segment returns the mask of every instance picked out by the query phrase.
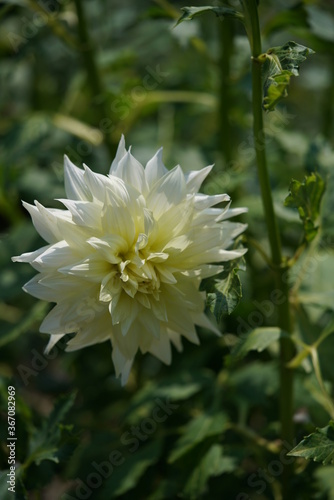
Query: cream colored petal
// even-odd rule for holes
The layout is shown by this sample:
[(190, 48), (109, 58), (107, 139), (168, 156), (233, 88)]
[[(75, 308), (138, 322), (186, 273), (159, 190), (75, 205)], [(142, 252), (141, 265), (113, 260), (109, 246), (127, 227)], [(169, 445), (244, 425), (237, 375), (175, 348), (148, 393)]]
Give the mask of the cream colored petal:
[(101, 283), (101, 282), (108, 272), (110, 272), (110, 264), (97, 255), (95, 259), (94, 256), (64, 267), (58, 268), (58, 271), (63, 274), (75, 276), (79, 278), (84, 278), (89, 281), (97, 283)]
[(153, 213), (155, 219), (157, 220), (172, 206), (181, 202), (186, 196), (186, 186), (184, 176), (180, 167), (178, 166), (166, 174), (156, 182), (152, 189), (147, 196), (147, 206)]
[(57, 269), (77, 260), (78, 256), (70, 247), (65, 241), (61, 241), (50, 246), (41, 254), (34, 260), (35, 263), (40, 265), (44, 267)]
[(71, 213), (73, 222), (78, 225), (88, 226), (88, 227), (101, 230), (101, 219), (102, 205), (96, 202), (80, 201), (75, 201), (64, 199), (57, 199), (62, 202)]
[(207, 329), (213, 332), (219, 336), (221, 336), (222, 335), (217, 325), (213, 323), (213, 319), (211, 322), (209, 319), (205, 314), (206, 313), (192, 313), (192, 317), (195, 324)]
[(128, 151), (119, 162), (117, 166), (113, 172), (113, 176), (114, 175), (121, 178), (126, 183), (133, 186), (137, 191), (143, 194), (147, 193), (148, 189), (143, 166), (133, 157), (130, 151)]
[(48, 343), (45, 349), (44, 348), (44, 353), (47, 355), (57, 343), (59, 340), (65, 336), (65, 334), (53, 334), (55, 335), (51, 335)]
[(66, 351), (72, 351), (92, 345), (110, 340), (112, 327), (110, 317), (108, 313), (104, 313), (97, 317), (95, 320), (80, 327), (79, 331), (76, 334), (67, 344)]
[(164, 164), (163, 165), (162, 156), (163, 148), (160, 148), (154, 156), (150, 159), (146, 165), (145, 170), (145, 175), (150, 190), (158, 180), (165, 175), (168, 171)]
[(65, 154), (64, 157), (64, 172), (65, 188), (66, 194), (69, 199), (76, 200), (91, 200), (92, 196), (86, 184), (84, 177), (84, 172), (73, 164)]
[(167, 333), (171, 341), (178, 351), (178, 352), (182, 352), (183, 351), (183, 347), (181, 337), (178, 333), (172, 330), (168, 329), (167, 328)]
[(22, 203), (24, 207), (30, 214), (34, 225), (37, 231), (45, 241), (52, 244), (60, 240), (61, 239), (60, 234), (58, 230), (56, 219), (53, 214), (49, 212), (37, 202), (35, 201), (36, 206), (31, 205), (25, 202)]
[(117, 168), (120, 161), (124, 156), (127, 152), (125, 145), (125, 139), (123, 134), (122, 133), (118, 146), (117, 150), (116, 155), (111, 165), (109, 173), (111, 174), (115, 173), (114, 172)]
[(198, 171), (192, 171), (188, 172), (185, 176), (187, 187), (188, 192), (194, 192), (192, 193), (198, 192), (201, 186), (201, 185), (209, 174), (214, 166), (215, 165), (210, 165)]
[(19, 256), (14, 256), (10, 259), (14, 262), (17, 262), (28, 263), (34, 268), (39, 271), (40, 270), (42, 270), (42, 266), (39, 264), (34, 262), (35, 260), (49, 248), (50, 248), (50, 244), (46, 246), (42, 247), (36, 251), (24, 253)]
[(168, 365), (170, 365), (172, 360), (172, 354), (171, 350), (170, 341), (166, 331), (161, 334), (159, 339), (154, 338), (149, 349), (148, 349), (150, 353), (157, 357), (159, 360)]
[(219, 203), (226, 202), (230, 202), (230, 199), (229, 195), (225, 194), (220, 194), (211, 196), (200, 193), (195, 194), (195, 208), (198, 210), (203, 210), (211, 207)]
[(78, 319), (78, 315), (75, 310), (70, 320), (68, 321), (65, 320), (65, 316), (68, 316), (70, 306), (66, 306), (62, 304), (63, 305), (56, 305), (48, 314), (44, 319), (41, 325), (39, 330), (41, 333), (62, 334), (72, 333), (76, 332), (79, 327)]
[(112, 357), (113, 363), (115, 367), (116, 376), (119, 377), (121, 374), (121, 383), (123, 387), (127, 382), (132, 366), (133, 362), (133, 358), (131, 359), (127, 359), (121, 352), (118, 348), (119, 347), (114, 347), (112, 351)]
[(248, 212), (248, 208), (242, 207), (241, 208), (237, 208), (229, 209), (225, 211), (218, 217), (217, 217), (216, 221), (222, 221), (239, 215)]

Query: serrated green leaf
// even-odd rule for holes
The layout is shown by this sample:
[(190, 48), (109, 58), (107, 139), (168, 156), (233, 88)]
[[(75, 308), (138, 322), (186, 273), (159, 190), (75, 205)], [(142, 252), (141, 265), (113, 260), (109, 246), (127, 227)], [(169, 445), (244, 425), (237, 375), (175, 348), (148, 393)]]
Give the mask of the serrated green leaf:
[(211, 11), (220, 19), (229, 18), (239, 19), (237, 20), (243, 21), (244, 17), (241, 13), (229, 7), (225, 6), (202, 6), (200, 7), (182, 7), (181, 9), (183, 12), (182, 16), (179, 18), (176, 25), (178, 25), (183, 22), (191, 20), (195, 17)]
[(238, 269), (233, 269), (226, 278), (219, 281), (215, 286), (214, 292), (207, 295), (207, 303), (211, 311), (215, 316), (218, 322), (220, 321), (221, 317), (224, 313), (231, 314), (232, 312), (238, 304), (242, 296), (242, 289), (240, 279), (237, 273)]
[(306, 241), (309, 242), (313, 240), (317, 233), (318, 229), (316, 222), (319, 216), (321, 202), (325, 191), (326, 183), (318, 173), (312, 173), (306, 176), (303, 182), (292, 179), (289, 187), (290, 193), (285, 200), (284, 204), (285, 206), (298, 209), (299, 216), (303, 223)]
[(329, 425), (323, 428), (317, 428), (315, 432), (306, 437), (292, 450), (287, 454), (291, 456), (302, 457), (306, 459), (311, 459), (316, 462), (320, 462), (326, 465), (334, 463), (334, 421), (330, 421)]
[(210, 414), (204, 413), (190, 421), (190, 422), (186, 427), (183, 434), (176, 444), (169, 457), (168, 462), (173, 463), (182, 457), (200, 443), (210, 437), (221, 434), (223, 431), (227, 422), (227, 416), (223, 413)]
[(274, 342), (278, 340), (283, 337), (288, 337), (288, 334), (279, 328), (277, 327), (260, 327), (251, 331), (245, 338), (241, 338), (238, 344), (235, 345), (233, 349), (231, 354), (237, 358), (241, 359), (247, 355), (249, 351), (255, 350), (261, 352)]
[(224, 451), (222, 446), (218, 444), (214, 444), (203, 457), (196, 468), (195, 468), (187, 482), (183, 491), (189, 498), (196, 499), (205, 492), (207, 483), (210, 477), (214, 476), (218, 476), (224, 473), (232, 472), (235, 468), (235, 458), (227, 456), (224, 456)]
[(287, 90), (291, 76), (299, 76), (299, 66), (306, 58), (310, 54), (314, 54), (313, 50), (309, 48), (296, 43), (297, 42), (289, 41), (285, 45), (271, 48), (265, 53), (258, 56), (258, 61), (263, 63), (263, 82), (264, 94), (263, 105), (264, 109), (270, 111), (274, 110), (277, 104), (282, 98), (287, 96)]

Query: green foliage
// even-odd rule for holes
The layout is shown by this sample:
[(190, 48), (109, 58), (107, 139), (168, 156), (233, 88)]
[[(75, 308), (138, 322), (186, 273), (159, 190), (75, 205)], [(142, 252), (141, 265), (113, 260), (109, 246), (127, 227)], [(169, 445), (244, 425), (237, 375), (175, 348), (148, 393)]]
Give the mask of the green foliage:
[(215, 476), (219, 476), (225, 473), (230, 473), (234, 471), (236, 464), (235, 458), (224, 455), (224, 448), (218, 444), (213, 444), (200, 461), (198, 465), (194, 470), (187, 482), (184, 489), (184, 493), (188, 499), (195, 499), (206, 492), (207, 488), (207, 483), (210, 477)]
[(317, 428), (315, 432), (306, 437), (292, 450), (287, 455), (301, 457), (306, 459), (310, 459), (316, 462), (320, 462), (326, 465), (334, 463), (334, 421), (331, 421), (328, 426), (321, 428)]
[(238, 273), (238, 269), (236, 267), (230, 271), (226, 277), (218, 281), (215, 285), (214, 292), (208, 293), (207, 300), (208, 306), (215, 316), (218, 322), (219, 322), (224, 313), (231, 314), (232, 312), (238, 304), (242, 296), (242, 291), (240, 279)]
[(177, 25), (185, 21), (188, 21), (207, 12), (213, 12), (216, 16), (222, 20), (226, 18), (230, 18), (240, 20), (238, 21), (243, 21), (243, 15), (239, 12), (227, 6), (203, 6), (201, 7), (182, 7), (181, 9), (183, 12), (182, 16), (177, 20)]
[(178, 460), (184, 457), (184, 455), (190, 452), (199, 444), (211, 437), (218, 436), (222, 433), (227, 422), (226, 414), (222, 413), (218, 413), (210, 414), (204, 413), (190, 421), (189, 425), (185, 427), (182, 437), (178, 440), (173, 450), (168, 459), (169, 463), (173, 463)]
[(325, 190), (325, 182), (318, 173), (313, 173), (305, 177), (305, 181), (301, 182), (296, 180), (292, 180), (289, 187), (290, 193), (285, 200), (285, 206), (298, 209), (299, 216), (303, 223), (306, 242), (312, 241), (315, 237), (318, 231), (318, 227), (316, 225), (320, 211), (321, 203)]
[(271, 48), (265, 53), (260, 55), (257, 60), (263, 64), (263, 81), (264, 93), (263, 106), (265, 110), (273, 111), (280, 100), (287, 96), (287, 89), (289, 85), (291, 76), (299, 76), (299, 65), (306, 60), (307, 56), (315, 52), (311, 49), (303, 46), (292, 41), (285, 43), (285, 45)]
[[(242, 296), (242, 287), (238, 271), (246, 269), (244, 257), (234, 261), (230, 261), (225, 264), (223, 272), (215, 279), (205, 286), (207, 293), (207, 305), (216, 318), (217, 322), (219, 322), (224, 314), (231, 314), (238, 304)], [(236, 242), (235, 247), (241, 247), (240, 242)]]
[(58, 463), (59, 461), (59, 457), (62, 453), (62, 449), (59, 445), (62, 437), (71, 430), (72, 426), (65, 426), (61, 423), (72, 406), (76, 395), (74, 394), (63, 396), (58, 399), (50, 416), (44, 423), (42, 428), (35, 429), (31, 437), (28, 450), (28, 455), (22, 467), (26, 468), (33, 463), (40, 465), (42, 461), (49, 460)]
[(288, 337), (288, 334), (284, 332), (278, 327), (264, 327), (260, 328), (257, 328), (251, 331), (245, 338), (241, 338), (239, 341), (234, 347), (232, 351), (232, 355), (238, 359), (244, 358), (250, 351), (255, 350), (261, 352), (267, 348), (273, 343), (278, 341), (281, 337)]
[(125, 458), (124, 464), (114, 470), (110, 479), (106, 481), (105, 488), (106, 495), (108, 495), (112, 498), (116, 498), (124, 494), (135, 487), (140, 479), (145, 473), (147, 469), (158, 461), (162, 451), (162, 441), (156, 440), (146, 445), (143, 445), (136, 453), (123, 458)]
[[(87, 50), (79, 42), (74, 2), (10, 1), (1, 8), (0, 64), (0, 208), (1, 228), (0, 251), (0, 437), (0, 499), (15, 498), (7, 489), (8, 453), (6, 449), (8, 384), (16, 387), (17, 470), (16, 499), (49, 498), (71, 499), (85, 496), (98, 500), (121, 499), (174, 500), (178, 498), (208, 500), (244, 496), (271, 499), (281, 496), (282, 475), (270, 476), (271, 464), (279, 459), (281, 436), (278, 410), (280, 393), (278, 341), (286, 334), (277, 328), (277, 307), (265, 227), (255, 168), (254, 142), (251, 130), (250, 100), (251, 90), (249, 45), (240, 13), (225, 5), (179, 8), (180, 3), (165, 1), (153, 2), (80, 1), (87, 14), (87, 28), (95, 49), (93, 56), (103, 88), (99, 93), (92, 91), (84, 61)], [(84, 162), (105, 175), (122, 132), (142, 162), (163, 145), (163, 161), (169, 169), (179, 162), (185, 172), (216, 163), (201, 189), (206, 195), (229, 193), (234, 208), (246, 206), (249, 212), (234, 219), (248, 224), (247, 239), (256, 241), (246, 254), (247, 273), (242, 259), (228, 263), (217, 281), (207, 279), (200, 286), (208, 295), (207, 307), (217, 318), (223, 338), (198, 327), (200, 347), (183, 340), (183, 353), (174, 348), (170, 367), (148, 354), (136, 358), (128, 384), (123, 389), (113, 373), (109, 342), (67, 353), (61, 341), (47, 356), (44, 352), (47, 336), (37, 332), (49, 305), (22, 293), (22, 286), (36, 273), (27, 265), (15, 265), (10, 258), (43, 246), (20, 200), (60, 208), (57, 198), (64, 198), (63, 153), (79, 166)], [(292, 42), (264, 53), (265, 109), (274, 109), (291, 82), (290, 96), (276, 112), (263, 114), (271, 184), (286, 261), (291, 264), (289, 285), (295, 318), (294, 335), (302, 362), (297, 358), (295, 373), (296, 436), (312, 434), (301, 447), (310, 458), (328, 461), (333, 453), (333, 424), (328, 425), (330, 407), (314, 373), (312, 359), (305, 345), (316, 346), (324, 387), (331, 399), (333, 395), (334, 252), (333, 151), (333, 6), (328, 2), (300, 2), (284, 9), (274, 0), (258, 3), (264, 45), (295, 37), (303, 46)], [(314, 463), (291, 474), (292, 493), (304, 498), (334, 499), (333, 466)], [(290, 79), (311, 49), (317, 50), (301, 78)], [(266, 490), (260, 494), (249, 484), (258, 470), (263, 472)], [(291, 178), (300, 179), (306, 175), (304, 182), (293, 181), (288, 207), (281, 206)], [(111, 463), (115, 449), (125, 458), (119, 466)], [(108, 474), (99, 473), (93, 464), (105, 463)], [(297, 209), (304, 226), (305, 242), (300, 246), (301, 227)]]

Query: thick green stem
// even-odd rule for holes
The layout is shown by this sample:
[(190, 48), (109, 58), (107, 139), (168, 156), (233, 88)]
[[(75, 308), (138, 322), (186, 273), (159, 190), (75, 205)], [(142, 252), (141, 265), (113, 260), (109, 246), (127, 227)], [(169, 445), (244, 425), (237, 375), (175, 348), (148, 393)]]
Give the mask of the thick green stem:
[(74, 0), (78, 21), (78, 33), (81, 45), (81, 49), (86, 70), (88, 83), (92, 93), (96, 100), (96, 105), (99, 112), (100, 122), (100, 129), (103, 134), (105, 143), (111, 156), (114, 157), (116, 150), (116, 146), (112, 141), (108, 132), (108, 128), (111, 128), (112, 118), (109, 104), (96, 61), (96, 57), (95, 48), (89, 34), (85, 13), (82, 3), (82, 0)]
[[(281, 241), (277, 221), (274, 210), (267, 165), (264, 128), (263, 123), (261, 66), (257, 59), (262, 52), (261, 38), (256, 0), (245, 0), (243, 3), (244, 7), (248, 34), (250, 38), (252, 57), (253, 127), (258, 174), (271, 252), (272, 261), (274, 266), (276, 289), (280, 291), (281, 303), (278, 307), (278, 323), (281, 329), (288, 333), (292, 333), (289, 298), (289, 289), (287, 277), (287, 269), (283, 266)], [(280, 345), (280, 405), (281, 437), (292, 448), (294, 435), (293, 420), (293, 370), (287, 367), (287, 363), (292, 359), (294, 352), (293, 342), (288, 338), (282, 338)], [(283, 481), (284, 498), (288, 498), (288, 480), (290, 472), (289, 467), (285, 465)]]

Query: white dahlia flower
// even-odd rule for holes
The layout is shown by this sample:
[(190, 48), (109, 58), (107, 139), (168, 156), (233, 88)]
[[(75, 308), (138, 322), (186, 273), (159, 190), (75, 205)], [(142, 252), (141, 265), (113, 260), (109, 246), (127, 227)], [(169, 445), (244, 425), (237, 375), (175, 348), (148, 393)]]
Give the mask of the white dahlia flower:
[[(142, 353), (150, 352), (166, 364), (171, 363), (171, 342), (180, 352), (182, 335), (195, 344), (199, 344), (195, 324), (220, 333), (204, 314), (205, 293), (198, 290), (201, 280), (222, 271), (222, 262), (237, 258), (245, 253), (246, 249), (228, 250), (234, 238), (244, 231), (245, 225), (225, 220), (246, 210), (230, 208), (230, 197), (225, 194), (210, 196), (198, 193), (200, 186), (213, 167), (211, 166), (184, 174), (179, 165), (168, 172), (162, 161), (162, 148), (149, 160), (145, 168), (127, 151), (122, 137), (108, 176), (94, 173), (84, 164), (84, 170), (79, 169), (65, 156), (65, 188), (68, 199), (59, 200), (67, 209), (47, 209), (35, 200), (35, 206), (23, 203), (30, 214), (35, 227), (47, 244), (36, 251), (12, 258), (16, 261), (30, 263), (39, 273), (24, 286), (24, 290), (34, 296), (57, 304), (41, 323), (40, 331), (51, 335), (47, 348), (47, 352), (67, 333), (77, 333), (67, 344), (68, 352), (110, 339), (112, 346), (112, 357), (117, 376), (121, 375), (122, 384), (126, 383), (136, 352), (140, 349)], [(222, 202), (228, 202), (224, 209), (211, 207)]]

